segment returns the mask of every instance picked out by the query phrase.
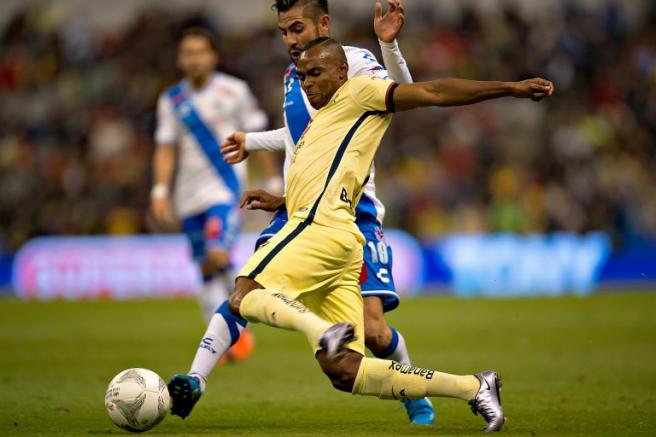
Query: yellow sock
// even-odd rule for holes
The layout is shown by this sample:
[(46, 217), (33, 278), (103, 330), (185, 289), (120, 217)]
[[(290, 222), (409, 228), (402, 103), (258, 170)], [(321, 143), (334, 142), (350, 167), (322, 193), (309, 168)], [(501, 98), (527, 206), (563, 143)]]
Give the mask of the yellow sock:
[(474, 399), (480, 387), (480, 381), (473, 375), (459, 376), (402, 364), (393, 361), (370, 358), (363, 358), (351, 393), (361, 395), (377, 396), (382, 399), (419, 399), (425, 397), (453, 397), (468, 401)]
[(240, 313), (242, 317), (251, 322), (257, 323), (259, 322), (274, 327), (298, 331), (304, 333), (312, 344), (316, 344), (321, 336), (332, 324), (319, 317), (301, 303), (284, 295), (280, 292), (262, 289), (257, 289), (248, 293), (243, 299), (240, 305)]

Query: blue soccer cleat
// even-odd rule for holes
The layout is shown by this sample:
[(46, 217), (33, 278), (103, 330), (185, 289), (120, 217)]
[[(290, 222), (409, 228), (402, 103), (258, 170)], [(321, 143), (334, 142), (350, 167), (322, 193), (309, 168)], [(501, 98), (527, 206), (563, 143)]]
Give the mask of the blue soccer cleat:
[(176, 415), (184, 419), (188, 416), (196, 403), (200, 398), (202, 394), (200, 381), (197, 377), (185, 374), (176, 374), (168, 381), (168, 389), (172, 403), (171, 408), (171, 414)]
[(416, 400), (403, 400), (401, 401), (405, 408), (411, 424), (418, 425), (433, 425), (435, 418), (435, 412), (432, 404), (428, 398), (423, 398)]

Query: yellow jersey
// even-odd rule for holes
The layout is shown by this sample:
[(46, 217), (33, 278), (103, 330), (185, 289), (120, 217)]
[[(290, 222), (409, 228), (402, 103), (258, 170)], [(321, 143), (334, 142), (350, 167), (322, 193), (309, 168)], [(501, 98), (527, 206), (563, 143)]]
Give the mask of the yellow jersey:
[(291, 161), (288, 175), (286, 205), (290, 218), (299, 218), (308, 224), (314, 223), (351, 231), (364, 241), (355, 223), (355, 210), (367, 181), (376, 151), (391, 121), (393, 109), (393, 94), (396, 84), (391, 81), (379, 79), (373, 76), (359, 76), (351, 79), (341, 86), (326, 106), (317, 112), (300, 138)]

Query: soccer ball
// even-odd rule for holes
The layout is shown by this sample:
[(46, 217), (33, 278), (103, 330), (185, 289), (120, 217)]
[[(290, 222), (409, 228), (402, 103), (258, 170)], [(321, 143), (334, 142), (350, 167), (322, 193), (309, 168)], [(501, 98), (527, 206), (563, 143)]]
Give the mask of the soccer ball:
[(105, 394), (105, 407), (113, 423), (124, 430), (132, 432), (142, 432), (150, 430), (163, 420), (169, 410), (170, 402), (169, 392), (165, 383), (155, 372), (140, 368), (131, 368), (121, 372), (112, 379)]

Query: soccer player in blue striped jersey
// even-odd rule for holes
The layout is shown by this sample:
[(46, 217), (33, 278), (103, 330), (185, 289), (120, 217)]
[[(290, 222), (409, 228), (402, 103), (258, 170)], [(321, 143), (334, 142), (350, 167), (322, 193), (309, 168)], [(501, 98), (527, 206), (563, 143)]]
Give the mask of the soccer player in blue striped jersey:
[[(267, 117), (260, 109), (246, 82), (216, 70), (218, 60), (217, 43), (210, 32), (202, 28), (189, 28), (184, 31), (178, 47), (178, 64), (185, 78), (162, 93), (158, 102), (156, 138), (157, 147), (153, 161), (155, 183), (151, 195), (152, 213), (157, 222), (166, 226), (173, 221), (174, 214), (181, 218), (183, 231), (188, 236), (194, 259), (200, 267), (203, 280), (199, 292), (199, 300), (207, 323), (212, 318), (217, 308), (229, 295), (233, 288), (234, 278), (230, 266), (230, 252), (239, 231), (240, 221), (238, 203), (245, 180), (246, 169), (244, 165), (232, 166), (225, 163), (218, 151), (219, 143), (236, 129), (261, 130), (267, 125)], [(226, 357), (236, 359), (246, 358), (252, 349), (252, 339), (247, 331), (241, 341)], [(176, 189), (169, 194), (171, 185)]]

